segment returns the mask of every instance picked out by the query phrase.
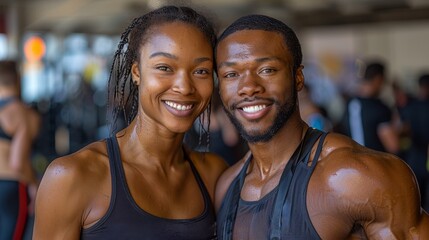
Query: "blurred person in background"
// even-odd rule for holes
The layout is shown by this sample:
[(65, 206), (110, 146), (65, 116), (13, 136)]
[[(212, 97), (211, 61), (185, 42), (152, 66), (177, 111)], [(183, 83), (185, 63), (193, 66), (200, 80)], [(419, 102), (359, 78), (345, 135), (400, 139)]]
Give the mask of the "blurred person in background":
[(302, 118), (309, 126), (323, 131), (328, 132), (332, 131), (333, 126), (331, 122), (323, 108), (319, 106), (312, 100), (311, 95), (311, 89), (308, 85), (304, 84), (302, 90), (298, 93), (299, 107)]
[[(113, 61), (109, 83), (109, 117), (113, 117), (110, 137), (87, 146), (75, 153), (55, 160), (50, 164), (43, 177), (36, 202), (34, 239), (215, 239), (215, 215), (213, 201), (216, 181), (227, 165), (219, 156), (208, 153), (192, 151), (182, 143), (184, 136), (198, 117), (209, 118), (209, 104), (213, 90), (214, 58), (213, 53), (216, 37), (212, 24), (204, 17), (189, 7), (166, 6), (152, 11), (135, 19), (122, 35)], [(117, 131), (115, 124), (123, 114), (126, 127)]]
[(404, 107), (402, 117), (403, 115), (403, 123), (408, 132), (411, 142), (410, 147), (406, 154), (405, 159), (416, 175), (419, 185), (423, 203), (424, 203), (427, 210), (429, 208), (427, 192), (429, 176), (427, 166), (428, 162), (429, 134), (429, 73), (421, 75), (418, 80), (418, 92), (416, 98)]
[(13, 61), (2, 60), (0, 63), (0, 240), (22, 239), (26, 226), (28, 217), (33, 214), (34, 208), (34, 202), (38, 184), (36, 175), (31, 163), (31, 158), (32, 144), (38, 133), (40, 125), (40, 115), (20, 100), (20, 75), (18, 71), (17, 63)]
[(230, 121), (223, 108), (218, 91), (219, 90), (215, 90), (212, 99), (212, 108), (210, 126), (210, 151), (218, 154), (224, 158), (230, 166), (232, 165), (242, 158), (248, 150), (247, 144), (243, 140), (234, 126)]
[(369, 62), (366, 66), (363, 78), (360, 81), (356, 96), (351, 97), (347, 103), (343, 119), (341, 121), (339, 131), (344, 134), (350, 137), (357, 142), (362, 145), (375, 150), (396, 154), (399, 150), (399, 139), (397, 131), (394, 125), (393, 116), (393, 112), (379, 97), (385, 82), (385, 67), (383, 63), (379, 62)]

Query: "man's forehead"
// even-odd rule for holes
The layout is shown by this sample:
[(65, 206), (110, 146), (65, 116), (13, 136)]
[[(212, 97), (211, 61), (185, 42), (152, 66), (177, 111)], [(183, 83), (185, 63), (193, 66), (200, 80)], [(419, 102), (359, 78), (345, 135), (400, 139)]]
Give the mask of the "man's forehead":
[(275, 56), (289, 53), (288, 49), (282, 36), (280, 33), (272, 31), (256, 30), (242, 30), (234, 33), (222, 39), (218, 46), (217, 50), (217, 54), (237, 58), (247, 58), (251, 56), (254, 57), (254, 55)]

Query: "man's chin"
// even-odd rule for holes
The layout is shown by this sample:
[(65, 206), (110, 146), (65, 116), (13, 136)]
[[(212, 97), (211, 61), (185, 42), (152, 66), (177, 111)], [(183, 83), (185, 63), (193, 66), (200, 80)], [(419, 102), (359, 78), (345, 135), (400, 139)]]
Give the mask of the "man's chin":
[(262, 133), (253, 131), (254, 132), (248, 132), (240, 131), (241, 135), (245, 141), (246, 140), (249, 143), (262, 143), (270, 141), (274, 135), (273, 133), (269, 132)]

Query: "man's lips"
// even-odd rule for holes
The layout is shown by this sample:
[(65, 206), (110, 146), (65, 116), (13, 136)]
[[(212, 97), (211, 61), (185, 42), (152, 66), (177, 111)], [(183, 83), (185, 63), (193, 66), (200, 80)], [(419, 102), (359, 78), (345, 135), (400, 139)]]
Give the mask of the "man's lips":
[(259, 105), (247, 106), (243, 107), (242, 110), (247, 113), (255, 113), (262, 110), (263, 109), (264, 109), (268, 106), (264, 104), (263, 105)]
[(232, 109), (238, 111), (242, 117), (243, 117), (248, 120), (255, 120), (262, 117), (267, 113), (268, 113), (271, 108), (273, 104), (273, 100), (263, 99), (259, 99), (246, 99), (237, 103), (233, 105)]

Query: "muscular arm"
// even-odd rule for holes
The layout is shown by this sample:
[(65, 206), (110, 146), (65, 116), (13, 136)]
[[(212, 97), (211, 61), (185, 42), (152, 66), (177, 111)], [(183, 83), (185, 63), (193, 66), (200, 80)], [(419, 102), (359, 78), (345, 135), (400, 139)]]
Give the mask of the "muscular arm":
[(399, 159), (392, 157), (385, 160), (390, 162), (381, 163), (386, 165), (386, 171), (380, 171), (381, 175), (372, 177), (376, 180), (380, 182), (380, 189), (374, 189), (369, 194), (371, 204), (370, 206), (375, 215), (373, 219), (369, 219), (363, 223), (367, 236), (371, 239), (429, 239), (429, 226), (428, 215), (421, 207), (420, 197), (416, 181), (414, 176), (410, 169)]
[(383, 123), (378, 127), (377, 132), (378, 135), (383, 145), (387, 152), (395, 154), (399, 151), (399, 138), (398, 134), (395, 129), (391, 123)]
[(319, 162), (309, 187), (308, 206), (311, 219), (322, 239), (355, 239), (359, 237), (366, 239), (384, 240), (391, 239), (429, 239), (429, 226), (428, 215), (421, 208), (420, 198), (415, 177), (409, 168), (403, 161), (392, 155), (370, 150), (357, 145), (347, 138), (332, 134), (327, 139), (323, 159)]
[(30, 162), (31, 146), (34, 138), (37, 132), (34, 125), (38, 123), (38, 118), (32, 117), (30, 111), (24, 106), (20, 103), (14, 103), (14, 106), (10, 109), (10, 113), (8, 121), (8, 126), (12, 133), (13, 137), (11, 142), (10, 153), (10, 157), (9, 162), (11, 170), (15, 171), (16, 175), (20, 177), (21, 181), (22, 181), (28, 184), (38, 184)]
[(85, 183), (79, 180), (83, 177), (79, 173), (79, 169), (70, 163), (73, 159), (64, 158), (56, 160), (50, 164), (45, 173), (39, 188), (36, 201), (35, 227), (34, 228), (33, 239), (79, 239), (80, 235), (85, 204), (84, 195), (82, 189), (85, 188)]

